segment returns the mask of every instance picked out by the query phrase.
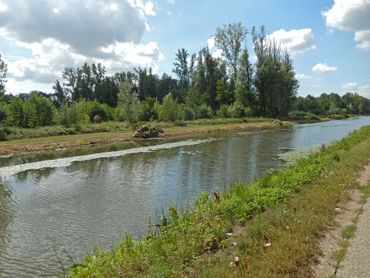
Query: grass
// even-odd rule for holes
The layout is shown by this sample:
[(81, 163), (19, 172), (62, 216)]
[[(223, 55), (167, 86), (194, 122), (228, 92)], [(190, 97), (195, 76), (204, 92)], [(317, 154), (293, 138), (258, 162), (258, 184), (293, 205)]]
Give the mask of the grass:
[(81, 125), (77, 125), (69, 127), (59, 126), (49, 126), (33, 128), (24, 128), (8, 127), (2, 128), (6, 134), (6, 140), (22, 139), (27, 138), (35, 138), (55, 136), (70, 135), (80, 134), (95, 133), (107, 132), (120, 131), (128, 131), (129, 129), (128, 124), (124, 122), (106, 122), (102, 123)]
[[(83, 127), (76, 127), (66, 128), (58, 126), (46, 127), (33, 130), (31, 129), (17, 129), (14, 131), (8, 131), (8, 135), (12, 140), (0, 142), (0, 156), (49, 151), (55, 151), (67, 149), (72, 149), (96, 146), (106, 146), (114, 144), (122, 144), (135, 141), (132, 137), (133, 130), (124, 122), (105, 122), (107, 123), (94, 124)], [(160, 122), (156, 124), (165, 131), (162, 138), (167, 138), (180, 137), (184, 138), (207, 134), (233, 131), (238, 130), (247, 130), (259, 128), (273, 128), (280, 127), (280, 122), (273, 121), (269, 119), (244, 118), (246, 119), (210, 119), (203, 123), (201, 121), (191, 122), (180, 122), (168, 123)], [(290, 125), (285, 122), (284, 125)]]
[(216, 193), (211, 197), (204, 193), (199, 196), (193, 208), (178, 212), (175, 207), (169, 208), (169, 217), (162, 217), (161, 222), (150, 227), (146, 238), (136, 241), (127, 236), (111, 250), (107, 251), (98, 248), (92, 256), (86, 256), (82, 263), (69, 268), (69, 277), (233, 277), (305, 277), (310, 275), (312, 265), (318, 253), (318, 240), (322, 234), (325, 226), (333, 220), (336, 204), (347, 197), (347, 189), (356, 186), (355, 177), (370, 155), (370, 127), (365, 127), (333, 145), (321, 148), (319, 152), (299, 161), (293, 166), (273, 172), (250, 184), (236, 183), (224, 192)]

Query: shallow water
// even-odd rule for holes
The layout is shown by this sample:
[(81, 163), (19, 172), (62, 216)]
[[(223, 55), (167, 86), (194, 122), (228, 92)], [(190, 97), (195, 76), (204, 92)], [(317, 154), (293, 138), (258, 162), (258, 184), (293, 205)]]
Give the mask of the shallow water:
[(79, 261), (82, 255), (91, 252), (97, 244), (109, 249), (126, 233), (131, 233), (138, 237), (146, 233), (148, 217), (155, 218), (163, 213), (168, 206), (174, 203), (181, 207), (190, 205), (200, 191), (211, 193), (220, 190), (229, 183), (236, 180), (250, 181), (252, 178), (260, 176), (268, 170), (281, 167), (284, 163), (277, 156), (286, 151), (308, 148), (340, 139), (354, 129), (370, 123), (370, 116), (356, 119), (335, 121), (315, 124), (298, 125), (285, 129), (235, 133), (225, 133), (205, 139), (198, 139), (167, 143), (163, 141), (154, 141), (151, 146), (141, 146), (129, 149), (110, 152), (103, 152), (64, 158), (47, 156), (48, 161), (35, 161), (43, 156), (10, 158), (1, 160), (0, 177), (0, 276), (6, 277), (57, 276), (63, 272), (63, 267)]

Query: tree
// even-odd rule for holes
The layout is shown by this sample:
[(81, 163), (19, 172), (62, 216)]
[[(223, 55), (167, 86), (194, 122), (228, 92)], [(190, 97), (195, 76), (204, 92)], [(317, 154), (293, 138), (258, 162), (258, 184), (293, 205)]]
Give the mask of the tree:
[(180, 117), (180, 109), (179, 105), (175, 99), (173, 97), (171, 93), (169, 93), (164, 97), (162, 105), (160, 107), (159, 116), (159, 120), (166, 122), (172, 122), (178, 120)]
[(122, 112), (122, 117), (130, 123), (128, 124), (132, 124), (138, 121), (139, 98), (134, 86), (130, 80), (125, 80), (120, 83), (118, 98), (118, 104)]
[(256, 108), (256, 98), (253, 91), (253, 70), (252, 65), (249, 60), (248, 50), (245, 48), (242, 52), (240, 59), (238, 74), (236, 85), (236, 89), (235, 96), (236, 102), (240, 103), (245, 107), (249, 107), (255, 110)]
[(215, 36), (215, 43), (217, 47), (221, 49), (230, 69), (230, 74), (232, 84), (236, 81), (238, 73), (238, 68), (239, 60), (242, 44), (244, 41), (248, 32), (248, 31), (240, 22), (238, 23), (228, 24), (221, 27), (217, 28)]
[(60, 83), (59, 80), (56, 80), (55, 85), (53, 87), (54, 92), (55, 100), (56, 107), (61, 107), (62, 104), (66, 102), (67, 98), (65, 94), (65, 92)]
[(281, 74), (282, 76), (281, 80), (280, 97), (280, 101), (281, 99), (279, 110), (280, 110), (279, 114), (282, 116), (287, 117), (289, 112), (290, 107), (292, 104), (295, 97), (296, 97), (299, 86), (299, 82), (295, 77), (295, 71), (293, 66), (293, 62), (286, 50), (284, 57), (282, 61), (282, 70)]
[(191, 79), (193, 72), (195, 60), (196, 57), (194, 53), (189, 59), (189, 54), (183, 47), (182, 49), (178, 49), (178, 52), (176, 53), (173, 72), (177, 75), (179, 82), (179, 87), (185, 91), (188, 89)]
[(298, 86), (298, 82), (295, 78), (294, 69), (290, 58), (287, 52), (283, 55), (281, 54), (281, 50), (275, 41), (269, 38), (263, 25), (258, 32), (253, 26), (252, 32), (254, 47), (257, 59), (255, 74), (253, 82), (257, 92), (258, 104), (257, 113), (262, 116), (279, 117), (279, 116), (286, 117), (290, 106), (297, 92)]
[(0, 55), (0, 96), (3, 96), (5, 93), (5, 84), (7, 80), (6, 79), (7, 68), (7, 64), (5, 63), (1, 57), (1, 53)]
[(10, 102), (7, 108), (7, 113), (8, 115), (7, 120), (9, 125), (12, 126), (23, 127), (24, 125), (24, 117), (23, 100), (22, 100), (18, 97), (14, 97)]

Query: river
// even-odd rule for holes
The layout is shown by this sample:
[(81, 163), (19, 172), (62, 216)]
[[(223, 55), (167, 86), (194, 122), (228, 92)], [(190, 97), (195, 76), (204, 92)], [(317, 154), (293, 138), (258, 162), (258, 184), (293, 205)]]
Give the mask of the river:
[(236, 180), (247, 181), (260, 176), (268, 170), (282, 167), (285, 162), (279, 159), (279, 154), (292, 150), (299, 150), (321, 145), (340, 139), (353, 130), (370, 123), (370, 116), (353, 119), (301, 125), (275, 130), (261, 130), (239, 133), (225, 133), (172, 142), (161, 140), (145, 143), (140, 146), (124, 150), (94, 153), (94, 149), (88, 154), (67, 157), (33, 156), (9, 158), (1, 158), (0, 164), (0, 277), (58, 276), (62, 274), (66, 266), (79, 262), (84, 254), (90, 254), (97, 244), (108, 250), (121, 239), (125, 233), (130, 233), (139, 238), (147, 232), (149, 216), (154, 219), (165, 212), (168, 206), (175, 204), (179, 207), (190, 206), (201, 190), (210, 193), (221, 190), (231, 182)]

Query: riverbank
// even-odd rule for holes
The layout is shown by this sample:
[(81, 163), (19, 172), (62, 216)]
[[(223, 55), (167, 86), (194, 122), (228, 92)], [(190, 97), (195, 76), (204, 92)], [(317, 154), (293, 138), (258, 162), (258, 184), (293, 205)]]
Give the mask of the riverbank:
[[(95, 131), (104, 130), (104, 132), (95, 132), (79, 134), (67, 135), (47, 136), (48, 132), (44, 130), (35, 132), (36, 138), (28, 138), (16, 139), (0, 142), (0, 156), (12, 156), (16, 155), (37, 153), (47, 151), (60, 151), (72, 149), (90, 148), (96, 146), (101, 146), (115, 144), (129, 143), (141, 141), (141, 139), (132, 138), (133, 131), (127, 128), (127, 123), (106, 123), (104, 124), (91, 126), (90, 130)], [(166, 138), (188, 137), (190, 136), (214, 133), (234, 131), (243, 131), (256, 129), (279, 128), (282, 126), (290, 126), (294, 122), (284, 121), (280, 122), (275, 120), (264, 118), (245, 118), (243, 119), (218, 119), (200, 120), (188, 122), (174, 123), (158, 123), (159, 127), (163, 128), (165, 132), (161, 137)], [(32, 134), (28, 133), (24, 136), (32, 137)], [(39, 133), (43, 137), (37, 137)]]
[(355, 179), (370, 156), (370, 127), (364, 127), (337, 143), (325, 148), (291, 167), (267, 175), (251, 184), (237, 183), (224, 192), (215, 194), (211, 197), (206, 194), (199, 196), (193, 209), (178, 212), (175, 207), (169, 208), (169, 216), (162, 218), (161, 223), (155, 223), (145, 239), (135, 242), (129, 235), (110, 252), (98, 251), (92, 256), (87, 256), (83, 263), (70, 269), (69, 277), (134, 277), (141, 276), (158, 277), (227, 277), (242, 276), (246, 273), (252, 277), (271, 276), (298, 277), (310, 275), (312, 266), (320, 253), (318, 241), (324, 232), (326, 226), (332, 222), (336, 212), (336, 207), (339, 202), (348, 198), (348, 189), (358, 186)]

